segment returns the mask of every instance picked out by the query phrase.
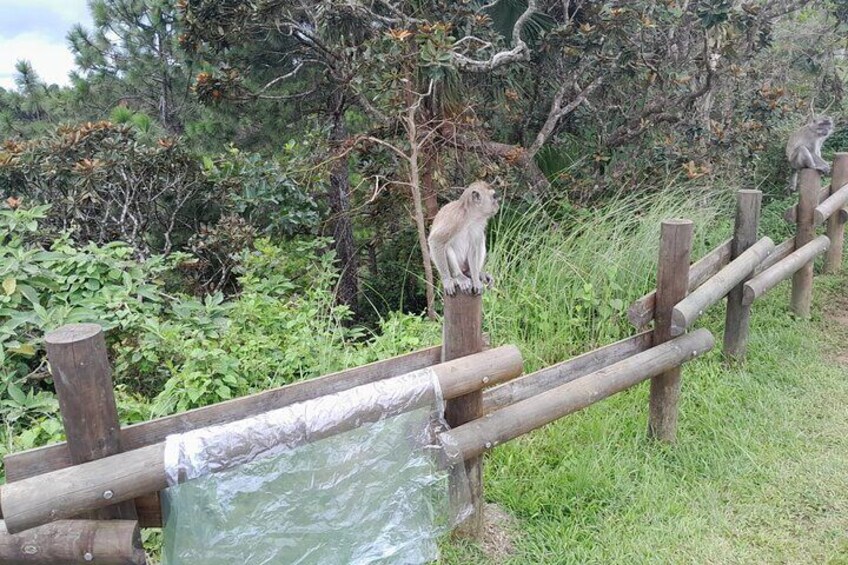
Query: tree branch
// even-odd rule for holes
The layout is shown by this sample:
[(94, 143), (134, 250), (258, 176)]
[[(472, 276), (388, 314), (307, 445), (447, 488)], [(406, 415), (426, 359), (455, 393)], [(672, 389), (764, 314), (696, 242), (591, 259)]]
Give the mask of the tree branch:
[(459, 69), (472, 72), (489, 72), (499, 67), (516, 62), (529, 60), (530, 51), (522, 36), (525, 27), (534, 13), (538, 12), (537, 0), (528, 0), (528, 7), (516, 21), (512, 33), (512, 49), (505, 51), (501, 51), (492, 55), (488, 60), (479, 60), (471, 58), (457, 52), (453, 52), (454, 62)]
[(563, 84), (557, 92), (552, 103), (548, 116), (544, 124), (538, 133), (533, 143), (527, 151), (529, 157), (533, 158), (547, 141), (549, 137), (553, 132), (561, 119), (572, 112), (582, 104), (586, 102), (588, 96), (603, 83), (602, 77), (598, 77), (587, 86), (566, 106), (562, 106), (566, 92), (574, 86), (573, 84)]

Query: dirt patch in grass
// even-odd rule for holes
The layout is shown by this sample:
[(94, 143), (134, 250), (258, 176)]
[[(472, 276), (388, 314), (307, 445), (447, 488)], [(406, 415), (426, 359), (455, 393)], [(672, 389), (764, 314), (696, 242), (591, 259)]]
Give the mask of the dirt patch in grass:
[(839, 294), (831, 293), (831, 300), (824, 305), (824, 316), (826, 320), (832, 324), (831, 329), (833, 344), (829, 344), (829, 352), (833, 359), (843, 366), (848, 366), (848, 296)]
[(515, 552), (515, 542), (519, 529), (516, 519), (495, 503), (487, 503), (484, 508), (485, 528), (484, 539), (482, 545), (482, 550), (491, 563), (499, 564), (507, 561)]

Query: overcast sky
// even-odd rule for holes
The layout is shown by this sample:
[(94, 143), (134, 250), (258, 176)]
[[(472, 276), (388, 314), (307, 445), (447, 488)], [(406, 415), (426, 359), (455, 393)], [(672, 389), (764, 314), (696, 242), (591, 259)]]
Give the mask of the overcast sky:
[(68, 84), (68, 73), (73, 67), (73, 58), (68, 48), (65, 36), (75, 23), (82, 23), (87, 27), (91, 27), (91, 20), (88, 12), (86, 0), (0, 0), (0, 88), (14, 88), (14, 66), (17, 60), (24, 59), (29, 60), (40, 77), (47, 82), (63, 85)]

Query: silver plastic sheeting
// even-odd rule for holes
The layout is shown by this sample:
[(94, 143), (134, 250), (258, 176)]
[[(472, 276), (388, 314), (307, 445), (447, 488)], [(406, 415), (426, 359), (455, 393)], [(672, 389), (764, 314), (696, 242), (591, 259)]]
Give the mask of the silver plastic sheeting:
[(162, 498), (165, 520), (163, 561), (168, 565), (211, 564), (314, 564), (426, 563), (438, 558), (437, 539), (470, 512), (467, 482), (449, 494), (448, 479), (453, 467), (457, 476), (465, 477), (462, 463), (455, 450), (440, 445), (436, 435), (446, 427), (438, 380), (430, 368), (293, 405), (252, 418), (167, 437), (165, 463), (171, 486)]

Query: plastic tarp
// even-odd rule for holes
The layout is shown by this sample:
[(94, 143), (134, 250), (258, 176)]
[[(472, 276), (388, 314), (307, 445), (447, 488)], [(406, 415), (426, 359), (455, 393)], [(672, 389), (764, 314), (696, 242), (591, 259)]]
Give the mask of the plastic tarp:
[[(443, 401), (437, 378), (429, 368), (303, 402), (232, 423), (170, 436), (166, 440), (165, 464), (171, 486), (165, 491), (162, 502), (165, 519), (163, 560), (166, 565), (426, 563), (438, 558), (438, 538), (470, 513), (464, 467), (455, 450), (439, 443), (438, 432), (445, 429)], [(449, 491), (450, 474), (462, 479)]]

